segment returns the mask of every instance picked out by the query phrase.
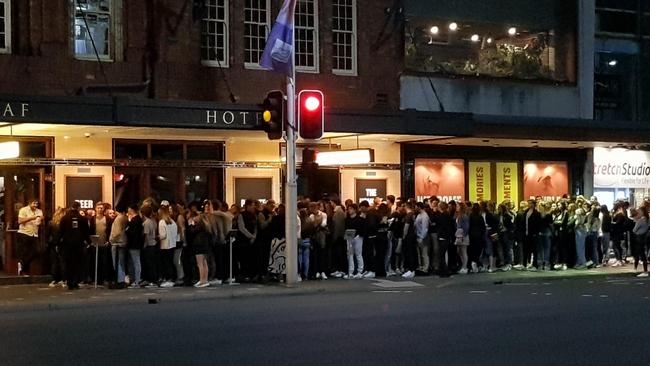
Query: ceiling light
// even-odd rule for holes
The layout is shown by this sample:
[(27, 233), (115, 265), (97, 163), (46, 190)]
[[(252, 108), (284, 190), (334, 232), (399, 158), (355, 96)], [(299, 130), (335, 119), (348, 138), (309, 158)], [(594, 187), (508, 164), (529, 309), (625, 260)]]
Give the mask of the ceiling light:
[(490, 44), (494, 41), (493, 40), (492, 38), (487, 38), (487, 43)]
[(439, 27), (437, 26), (433, 26), (430, 28), (430, 32), (435, 35), (439, 33)]
[(478, 34), (473, 34), (475, 35), (472, 35), (470, 39), (471, 39), (472, 42), (477, 42), (481, 39), (480, 38)]
[(344, 165), (367, 164), (374, 161), (374, 151), (371, 149), (358, 149), (354, 150), (343, 150), (319, 152), (316, 153), (316, 163), (321, 166), (339, 166)]
[(4, 142), (0, 143), (0, 159), (9, 159), (18, 158), (20, 154), (19, 142), (17, 141), (7, 141), (9, 142)]
[(617, 60), (610, 60), (608, 63), (609, 66), (613, 67), (617, 65)]
[(455, 22), (451, 22), (448, 27), (449, 27), (449, 30), (454, 31), (456, 31), (458, 28), (458, 24)]
[(66, 136), (68, 135), (62, 137), (66, 140), (70, 138), (70, 136)]
[(508, 34), (512, 36), (516, 35), (517, 34), (517, 30), (516, 27), (510, 27), (508, 30)]

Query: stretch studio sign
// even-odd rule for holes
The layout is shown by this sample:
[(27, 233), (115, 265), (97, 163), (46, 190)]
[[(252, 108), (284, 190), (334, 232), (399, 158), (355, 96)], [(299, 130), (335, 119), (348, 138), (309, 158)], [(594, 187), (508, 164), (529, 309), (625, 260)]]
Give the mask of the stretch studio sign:
[(599, 188), (650, 188), (650, 152), (644, 151), (637, 151), (622, 149), (616, 149), (594, 148), (594, 187)]

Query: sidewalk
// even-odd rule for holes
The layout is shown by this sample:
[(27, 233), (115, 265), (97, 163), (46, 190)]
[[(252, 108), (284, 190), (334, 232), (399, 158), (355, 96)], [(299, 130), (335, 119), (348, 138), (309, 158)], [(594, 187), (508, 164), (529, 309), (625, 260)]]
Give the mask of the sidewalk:
[(52, 281), (52, 277), (49, 275), (27, 276), (23, 276), (11, 275), (3, 271), (0, 271), (0, 286), (19, 285), (48, 283)]
[(193, 287), (110, 290), (101, 287), (95, 290), (91, 285), (74, 292), (63, 288), (50, 288), (45, 284), (5, 285), (0, 287), (0, 312), (8, 312), (38, 310), (56, 310), (70, 308), (92, 306), (111, 306), (118, 305), (133, 306), (152, 305), (171, 302), (238, 299), (252, 297), (298, 296), (318, 294), (356, 292), (409, 292), (426, 290), (435, 291), (451, 291), (461, 288), (475, 288), (505, 284), (536, 285), (551, 285), (556, 282), (587, 279), (591, 284), (597, 281), (625, 281), (650, 282), (648, 278), (636, 278), (632, 266), (618, 268), (604, 268), (589, 270), (577, 270), (538, 272), (515, 271), (486, 274), (457, 275), (447, 278), (440, 278), (436, 276), (422, 276), (409, 280), (398, 277), (390, 277), (386, 279), (347, 280), (335, 279), (302, 282), (292, 287), (277, 283), (263, 284), (220, 285), (197, 290)]

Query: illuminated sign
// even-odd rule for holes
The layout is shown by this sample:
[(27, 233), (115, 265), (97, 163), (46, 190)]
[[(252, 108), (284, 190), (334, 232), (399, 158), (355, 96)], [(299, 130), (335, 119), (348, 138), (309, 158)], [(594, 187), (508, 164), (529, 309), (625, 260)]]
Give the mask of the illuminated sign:
[(488, 201), (492, 199), (491, 182), (491, 162), (468, 162), (469, 180), (469, 200), (473, 202)]
[(432, 196), (436, 196), (442, 201), (463, 201), (465, 193), (465, 180), (464, 161), (461, 159), (454, 159), (450, 160), (442, 159), (415, 159), (415, 193), (417, 201), (421, 201)]
[(497, 203), (501, 203), (507, 200), (514, 203), (516, 208), (516, 204), (519, 199), (519, 176), (518, 163), (510, 163), (498, 162), (496, 165), (496, 181)]
[(528, 161), (524, 163), (524, 195), (525, 199), (540, 197), (544, 199), (557, 199), (568, 193), (569, 189), (568, 178), (568, 167), (566, 162), (534, 162)]
[(594, 148), (594, 168), (593, 172), (594, 176), (594, 188), (650, 188), (650, 152), (645, 151), (620, 149)]

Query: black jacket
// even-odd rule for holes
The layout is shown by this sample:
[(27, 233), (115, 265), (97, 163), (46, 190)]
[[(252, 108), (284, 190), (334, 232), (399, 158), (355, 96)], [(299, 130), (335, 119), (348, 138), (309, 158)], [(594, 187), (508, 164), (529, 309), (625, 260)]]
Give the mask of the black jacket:
[(126, 229), (127, 243), (127, 249), (142, 249), (144, 245), (144, 235), (143, 222), (140, 216), (136, 215), (128, 221)]
[(438, 239), (443, 239), (449, 242), (453, 242), (455, 239), (456, 223), (454, 219), (448, 212), (444, 212), (437, 216), (438, 223), (437, 224), (438, 235)]
[(78, 210), (70, 210), (62, 219), (60, 223), (60, 228), (59, 235), (61, 239), (63, 247), (69, 249), (78, 249), (90, 243), (90, 234), (88, 222), (85, 218), (81, 216)]
[(542, 219), (540, 212), (534, 209), (530, 217), (528, 217), (529, 210), (531, 209), (527, 209), (523, 214), (524, 222), (523, 233), (526, 234), (526, 220), (528, 223), (528, 235), (537, 235), (541, 232), (543, 224)]

